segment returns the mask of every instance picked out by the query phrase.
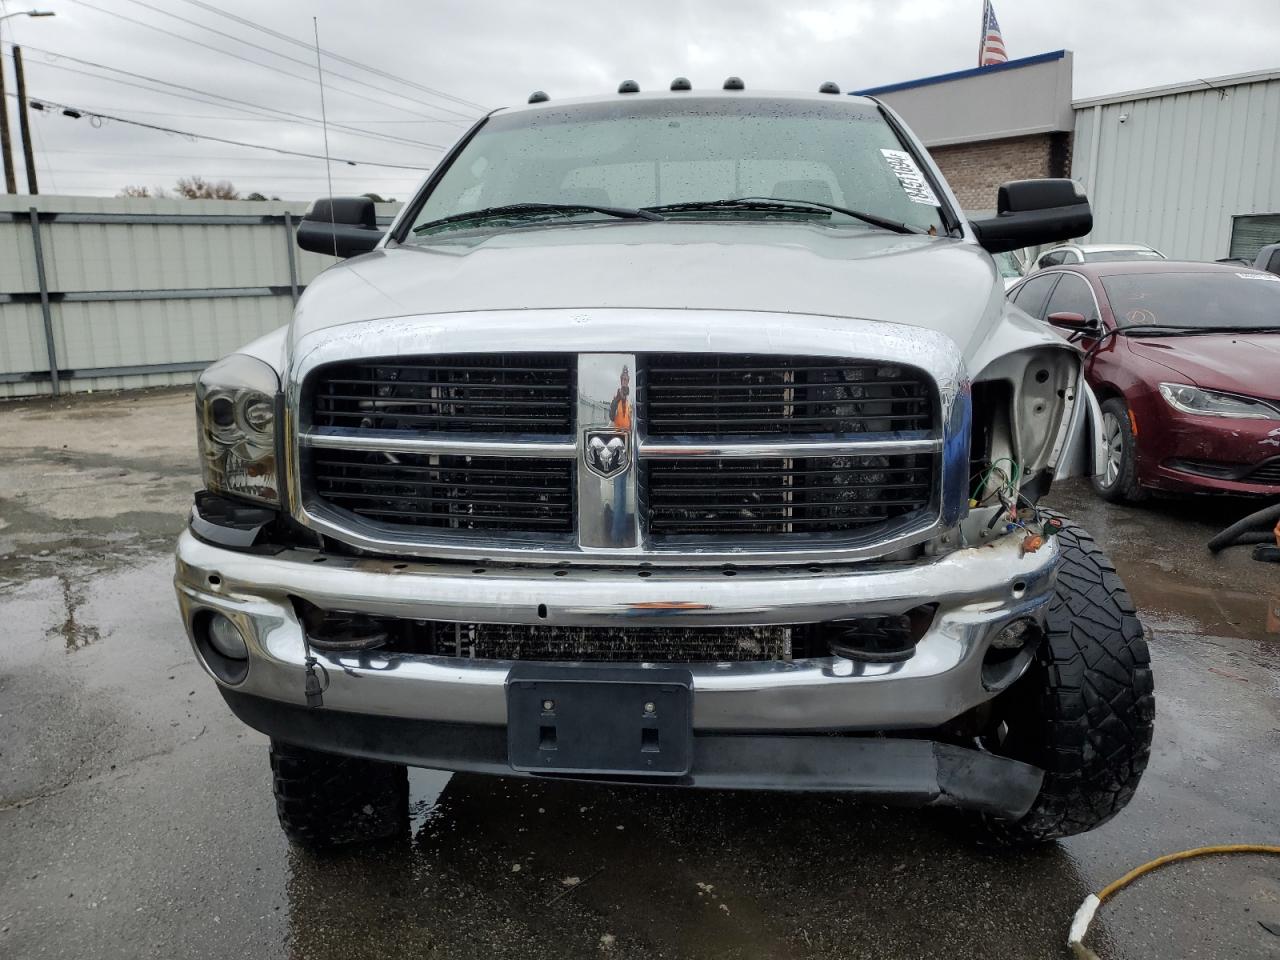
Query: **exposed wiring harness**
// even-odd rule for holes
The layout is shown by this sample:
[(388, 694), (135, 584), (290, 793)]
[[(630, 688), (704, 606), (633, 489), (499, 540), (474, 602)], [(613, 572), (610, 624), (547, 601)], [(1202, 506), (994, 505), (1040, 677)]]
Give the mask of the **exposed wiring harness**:
[(1231, 844), (1199, 847), (1170, 854), (1154, 859), (1132, 870), (1097, 893), (1088, 895), (1075, 914), (1069, 932), (1068, 945), (1079, 960), (1100, 960), (1097, 954), (1082, 944), (1088, 929), (1100, 906), (1122, 889), (1145, 874), (1168, 864), (1201, 856), (1239, 853), (1280, 855), (1280, 846), (1255, 844)]
[[(1025, 534), (1022, 545), (1025, 552), (1034, 552), (1061, 529), (1061, 522), (1055, 518), (1043, 519), (1038, 506), (1020, 492), (1020, 481), (1025, 472), (1022, 466), (1008, 457), (1002, 457), (992, 462), (979, 476), (969, 500), (970, 510), (987, 506), (993, 498), (998, 498), (1002, 509), (995, 511), (987, 525), (988, 531), (1004, 520), (1008, 534), (1020, 529)], [(1026, 505), (1020, 509), (1019, 503)]]

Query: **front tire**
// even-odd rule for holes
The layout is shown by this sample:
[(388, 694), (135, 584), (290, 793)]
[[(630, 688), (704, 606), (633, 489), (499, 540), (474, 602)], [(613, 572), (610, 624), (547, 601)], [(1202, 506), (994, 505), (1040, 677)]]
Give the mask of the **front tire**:
[(329, 754), (271, 739), (270, 757), (278, 819), (287, 837), (295, 843), (315, 850), (346, 843), (361, 842), (387, 838), (403, 831), (408, 821), (408, 771), (404, 765)]
[(1149, 652), (1134, 605), (1109, 559), (1082, 528), (1065, 518), (1059, 537), (1063, 557), (1054, 594), (1046, 614), (1045, 635), (1027, 674), (995, 702), (996, 721), (1004, 735), (991, 743), (994, 751), (1041, 767), (1046, 772), (1041, 790), (1031, 809), (1017, 822), (986, 817), (985, 824), (997, 838), (1017, 842), (1042, 842), (1088, 831), (1115, 817), (1131, 800), (1149, 759), (1154, 717), (1153, 682)]
[(1137, 476), (1137, 460), (1136, 437), (1133, 430), (1133, 422), (1126, 402), (1120, 398), (1112, 398), (1102, 404), (1103, 441), (1106, 446), (1103, 473), (1091, 478), (1092, 485), (1099, 495), (1110, 502), (1119, 504), (1137, 502), (1145, 498), (1145, 492), (1139, 484)]

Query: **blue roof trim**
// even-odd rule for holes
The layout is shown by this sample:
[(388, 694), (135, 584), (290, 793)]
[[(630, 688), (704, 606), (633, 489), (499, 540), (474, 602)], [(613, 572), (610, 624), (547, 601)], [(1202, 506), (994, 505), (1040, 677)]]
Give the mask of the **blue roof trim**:
[(854, 96), (871, 96), (966, 78), (987, 75), (994, 73), (1063, 59), (1066, 54), (1066, 49), (1008, 61), (990, 66), (973, 68), (934, 76), (850, 92)]

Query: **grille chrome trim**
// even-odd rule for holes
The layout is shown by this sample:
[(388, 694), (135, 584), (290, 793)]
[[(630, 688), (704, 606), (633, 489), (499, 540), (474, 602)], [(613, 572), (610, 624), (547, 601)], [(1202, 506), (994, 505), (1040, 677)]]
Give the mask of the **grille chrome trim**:
[(484, 438), (474, 435), (452, 435), (445, 438), (438, 434), (426, 437), (400, 431), (358, 431), (341, 428), (312, 428), (299, 433), (298, 442), (300, 447), (378, 452), (382, 451), (445, 455), (500, 456), (531, 458), (574, 458), (578, 447), (572, 440), (558, 441), (539, 437), (525, 441), (518, 438)]
[[(297, 522), (359, 550), (394, 556), (508, 562), (680, 566), (836, 563), (876, 559), (935, 538), (954, 527), (964, 512), (968, 492), (969, 380), (959, 348), (949, 337), (930, 329), (880, 321), (734, 310), (646, 310), (612, 308), (597, 310), (546, 309), (409, 316), (346, 323), (339, 337), (330, 328), (305, 335), (290, 347), (291, 365), (284, 378), (286, 409), (284, 438), (290, 509)], [(309, 373), (324, 365), (363, 356), (386, 357), (389, 344), (398, 356), (482, 352), (486, 343), (502, 343), (504, 352), (555, 350), (587, 357), (614, 353), (622, 343), (635, 354), (675, 352), (825, 357), (910, 364), (930, 378), (937, 393), (937, 432), (929, 435), (918, 452), (935, 451), (940, 465), (931, 505), (923, 515), (885, 526), (872, 538), (819, 532), (782, 545), (775, 536), (644, 538), (635, 548), (585, 548), (574, 536), (522, 533), (460, 536), (434, 531), (428, 536), (378, 523), (353, 524), (350, 515), (333, 509), (306, 489), (304, 452), (317, 441), (302, 400)], [(491, 434), (481, 450), (469, 445), (480, 438), (434, 434), (430, 441), (465, 445), (464, 455), (502, 455), (497, 444), (520, 443), (506, 453), (529, 457), (531, 446), (514, 437)], [(539, 454), (547, 457), (578, 456), (581, 431), (575, 439), (555, 438)], [(736, 446), (689, 436), (672, 441), (686, 450)], [(880, 436), (874, 442), (893, 442), (895, 452), (910, 452), (896, 441), (915, 443), (922, 437), (898, 434)], [(850, 434), (846, 452), (872, 435)], [(414, 443), (419, 431), (398, 431), (402, 442)], [(775, 435), (774, 439), (809, 444), (814, 440)], [(643, 456), (644, 440), (638, 437), (637, 456)], [(661, 449), (649, 441), (649, 456)]]
[(754, 438), (725, 443), (716, 438), (691, 437), (678, 441), (642, 439), (637, 446), (640, 459), (672, 459), (695, 458), (722, 459), (787, 458), (848, 456), (866, 456), (936, 452), (942, 449), (943, 440), (935, 438), (914, 436), (908, 439), (866, 438), (864, 434), (857, 439), (841, 440), (814, 440)]
[[(637, 365), (635, 355), (620, 353), (583, 353), (578, 356), (577, 430), (582, 449), (577, 451), (578, 547), (585, 554), (600, 552), (611, 554), (640, 551), (643, 547), (643, 533), (640, 522), (638, 474), (634, 452), (636, 435), (635, 392), (629, 387)], [(587, 445), (605, 433), (614, 433), (624, 441), (625, 468), (606, 479), (592, 470), (587, 463)]]

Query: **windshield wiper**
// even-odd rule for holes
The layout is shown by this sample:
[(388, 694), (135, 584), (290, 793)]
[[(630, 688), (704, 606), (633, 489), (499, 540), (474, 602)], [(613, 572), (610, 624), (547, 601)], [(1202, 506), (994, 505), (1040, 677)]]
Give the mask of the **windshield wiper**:
[(558, 214), (563, 216), (583, 212), (595, 212), (622, 219), (639, 219), (651, 221), (663, 220), (663, 216), (645, 209), (640, 209), (579, 203), (522, 202), (496, 206), (455, 214), (415, 226), (412, 232), (417, 235), (439, 226), (462, 222), (498, 219), (508, 219), (545, 214)]
[(1227, 333), (1238, 334), (1261, 333), (1273, 333), (1280, 332), (1280, 326), (1276, 325), (1260, 325), (1256, 326), (1240, 325), (1229, 325), (1231, 326), (1210, 327), (1202, 328), (1203, 332), (1208, 333)]
[(1199, 333), (1213, 332), (1204, 327), (1191, 325), (1135, 324), (1115, 328), (1114, 333), (1119, 334), (1139, 336), (1169, 336), (1192, 335)]
[(1280, 326), (1270, 325), (1249, 326), (1245, 325), (1206, 326), (1200, 325), (1180, 325), (1137, 324), (1118, 328), (1118, 332), (1143, 336), (1173, 335), (1222, 334), (1271, 333), (1280, 332)]
[(899, 233), (910, 234), (925, 234), (923, 229), (873, 214), (815, 201), (767, 197), (745, 197), (719, 200), (692, 201), (642, 208), (649, 211), (671, 212), (724, 209), (758, 210), (788, 212), (813, 212), (818, 210), (843, 214), (866, 223)]
[(1131, 324), (1127, 326), (1114, 326), (1104, 334), (1093, 342), (1093, 346), (1084, 351), (1084, 357), (1087, 361), (1111, 338), (1123, 333), (1127, 337), (1194, 337), (1198, 334), (1207, 333), (1221, 333), (1223, 328), (1212, 329), (1186, 324)]

